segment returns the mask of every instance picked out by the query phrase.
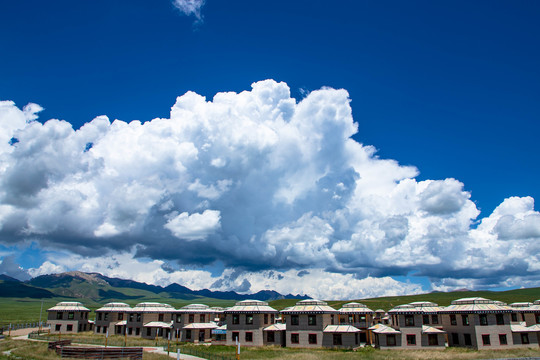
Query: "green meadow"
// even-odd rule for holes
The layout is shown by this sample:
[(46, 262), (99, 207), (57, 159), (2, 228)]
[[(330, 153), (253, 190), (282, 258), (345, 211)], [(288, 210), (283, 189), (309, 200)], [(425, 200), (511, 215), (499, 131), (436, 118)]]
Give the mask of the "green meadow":
[[(342, 301), (328, 301), (329, 305), (338, 309), (344, 304), (351, 301), (361, 302), (373, 310), (382, 309), (386, 311), (398, 305), (418, 301), (431, 301), (443, 306), (449, 305), (452, 300), (465, 297), (482, 297), (507, 303), (520, 302), (531, 302), (540, 299), (540, 288), (530, 288), (496, 292), (492, 291), (464, 291), (444, 293), (439, 292), (417, 295), (398, 296)], [(234, 305), (235, 301), (206, 298), (199, 298), (191, 300), (182, 300), (165, 297), (152, 296), (127, 300), (109, 299), (98, 302), (87, 299), (79, 299), (56, 297), (43, 300), (42, 320), (46, 321), (46, 310), (61, 301), (79, 301), (91, 310), (97, 309), (107, 302), (116, 301), (123, 301), (134, 307), (137, 303), (150, 301), (166, 303), (178, 308), (193, 303), (202, 303), (211, 306), (228, 307)], [(40, 316), (41, 300), (29, 298), (5, 298), (0, 298), (0, 326), (11, 323), (37, 322)], [(271, 306), (278, 310), (294, 305), (299, 300), (293, 299), (269, 301)]]

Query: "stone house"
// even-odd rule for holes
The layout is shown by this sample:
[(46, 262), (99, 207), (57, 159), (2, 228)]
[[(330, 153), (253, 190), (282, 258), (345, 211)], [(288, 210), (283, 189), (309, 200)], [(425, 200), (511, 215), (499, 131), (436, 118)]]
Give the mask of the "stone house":
[[(245, 300), (236, 303), (234, 306), (224, 310), (227, 325), (226, 342), (227, 345), (235, 345), (237, 338), (242, 346), (261, 346), (265, 344), (264, 333), (263, 329), (275, 323), (275, 317), (279, 314), (277, 310), (269, 306), (267, 302), (255, 300)], [(270, 340), (267, 337), (266, 344)], [(268, 331), (265, 335), (269, 336)]]
[[(391, 327), (400, 332), (393, 335), (387, 332), (386, 347), (396, 346), (405, 349), (419, 349), (423, 348), (436, 349), (444, 349), (446, 346), (446, 333), (443, 329), (442, 323), (439, 314), (442, 308), (435, 303), (429, 302), (413, 302), (413, 303), (397, 306), (388, 312), (390, 317)], [(393, 342), (392, 336), (401, 337)]]
[(90, 312), (88, 308), (84, 307), (80, 302), (59, 302), (53, 307), (48, 309), (47, 323), (50, 327), (52, 333), (67, 333), (88, 331), (92, 331), (92, 325), (89, 321), (88, 317)]
[(538, 347), (538, 340), (535, 329), (527, 329), (524, 322), (522, 325), (512, 321), (511, 314), (517, 311), (503, 303), (483, 298), (477, 297), (475, 298), (465, 298), (452, 301), (451, 305), (441, 310), (442, 323), (448, 334), (449, 346), (462, 346), (480, 349), (497, 349), (527, 347)]
[(284, 323), (286, 324), (286, 339), (285, 343), (286, 347), (299, 347), (314, 348), (323, 346), (323, 336), (332, 337), (332, 347), (336, 346), (341, 347), (343, 343), (341, 333), (336, 333), (335, 342), (333, 333), (324, 333), (325, 328), (329, 325), (338, 325), (338, 320), (339, 312), (323, 301), (317, 300), (301, 300), (296, 305), (281, 311)]
[(126, 328), (127, 320), (127, 312), (132, 309), (127, 303), (113, 302), (112, 303), (108, 303), (95, 311), (96, 316), (94, 330), (97, 335), (98, 333), (106, 334), (108, 330), (110, 335), (123, 335)]

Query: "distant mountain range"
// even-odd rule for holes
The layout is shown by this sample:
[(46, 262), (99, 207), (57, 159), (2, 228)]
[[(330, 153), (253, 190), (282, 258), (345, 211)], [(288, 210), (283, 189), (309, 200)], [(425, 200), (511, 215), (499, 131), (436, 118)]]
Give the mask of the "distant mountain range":
[(174, 283), (165, 287), (117, 278), (110, 278), (98, 273), (87, 273), (76, 271), (63, 273), (39, 276), (23, 282), (5, 275), (0, 275), (0, 297), (15, 297), (44, 298), (61, 297), (93, 300), (99, 302), (117, 300), (142, 300), (156, 298), (165, 298), (185, 300), (195, 300), (201, 298), (208, 298), (224, 300), (234, 300), (238, 301), (249, 299), (268, 301), (283, 299), (306, 299), (310, 297), (299, 295), (284, 295), (272, 290), (265, 290), (252, 294), (239, 294), (233, 291), (192, 290), (179, 284)]

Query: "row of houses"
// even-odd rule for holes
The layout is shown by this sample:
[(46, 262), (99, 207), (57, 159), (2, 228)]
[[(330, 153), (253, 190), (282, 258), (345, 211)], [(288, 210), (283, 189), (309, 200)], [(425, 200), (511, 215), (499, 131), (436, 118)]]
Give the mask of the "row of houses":
[(339, 348), (353, 348), (370, 345), (383, 349), (422, 349), (443, 349), (448, 346), (461, 346), (482, 349), (517, 348), (540, 347), (540, 302), (507, 304), (482, 298), (463, 298), (452, 302), (450, 306), (441, 307), (431, 302), (416, 302), (397, 306), (386, 313), (382, 310), (373, 311), (363, 304), (352, 302), (337, 310), (320, 300), (301, 300), (294, 306), (278, 311), (265, 302), (254, 300), (241, 301), (229, 308), (210, 307), (202, 304), (192, 304), (178, 309), (166, 304), (147, 302), (132, 307), (124, 303), (109, 303), (95, 311), (95, 321), (89, 320), (90, 310), (77, 302), (62, 302), (47, 310), (51, 332), (62, 332), (93, 331), (99, 334), (110, 334), (148, 338), (166, 338), (177, 341), (233, 345), (238, 341), (244, 346), (256, 346), (275, 345), (289, 347), (316, 348), (320, 347)]

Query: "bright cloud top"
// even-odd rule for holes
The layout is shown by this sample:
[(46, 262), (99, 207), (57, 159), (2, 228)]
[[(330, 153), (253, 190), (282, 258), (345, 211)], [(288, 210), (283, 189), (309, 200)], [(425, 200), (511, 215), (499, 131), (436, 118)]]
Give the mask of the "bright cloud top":
[(198, 21), (202, 21), (202, 17), (201, 10), (206, 0), (173, 0), (173, 5), (182, 12), (186, 15), (194, 15)]
[[(290, 97), (288, 85), (270, 80), (253, 83), (252, 91), (217, 93), (211, 102), (191, 91), (178, 98), (171, 110), (170, 118), (128, 123), (99, 116), (76, 131), (66, 121), (50, 120), (42, 124), (35, 120), (41, 107), (31, 103), (21, 110), (9, 101), (0, 102), (0, 240), (7, 245), (31, 239), (48, 248), (66, 249), (83, 257), (137, 249), (133, 256), (200, 267), (220, 261), (228, 269), (240, 269), (253, 290), (268, 272), (279, 269), (282, 279), (304, 268), (320, 277), (349, 277), (367, 286), (374, 279), (414, 272), (431, 278), (435, 287), (451, 287), (466, 283), (475, 286), (495, 286), (516, 277), (537, 282), (539, 257), (540, 216), (531, 197), (506, 199), (492, 214), (478, 221), (479, 212), (462, 183), (454, 179), (416, 181), (417, 169), (376, 157), (374, 147), (362, 145), (351, 138), (357, 131), (346, 91), (327, 88), (312, 92), (299, 102)], [(223, 279), (218, 285), (233, 288), (239, 284)], [(54, 269), (54, 260), (45, 266)], [(293, 282), (301, 287), (308, 282)], [(301, 288), (289, 292), (306, 292)]]

